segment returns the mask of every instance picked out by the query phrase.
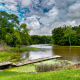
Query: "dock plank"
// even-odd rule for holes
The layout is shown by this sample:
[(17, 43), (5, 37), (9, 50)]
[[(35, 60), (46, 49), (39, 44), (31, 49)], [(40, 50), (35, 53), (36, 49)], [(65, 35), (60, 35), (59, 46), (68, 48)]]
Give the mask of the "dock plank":
[(6, 62), (4, 62), (0, 63), (0, 66), (11, 65), (13, 63), (8, 61)]

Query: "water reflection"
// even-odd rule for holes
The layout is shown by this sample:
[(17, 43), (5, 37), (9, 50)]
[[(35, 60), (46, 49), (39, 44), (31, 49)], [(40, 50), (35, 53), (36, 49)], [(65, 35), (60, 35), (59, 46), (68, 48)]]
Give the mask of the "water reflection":
[(38, 51), (30, 51), (30, 53), (28, 54), (30, 54), (29, 58), (32, 60), (33, 59), (41, 58), (51, 56), (53, 56), (52, 50), (50, 49), (46, 50), (42, 50)]
[(39, 49), (35, 51), (36, 50), (27, 51), (20, 53), (14, 56), (13, 55), (11, 60), (14, 62), (18, 62), (31, 60), (40, 58), (47, 57), (57, 55), (59, 55), (63, 57), (60, 59), (64, 60), (68, 60), (74, 62), (75, 62), (75, 63), (80, 61), (80, 47), (70, 47), (56, 46), (52, 46), (54, 47), (47, 45), (49, 44), (41, 44), (39, 45), (32, 45), (29, 47), (34, 47), (39, 48)]

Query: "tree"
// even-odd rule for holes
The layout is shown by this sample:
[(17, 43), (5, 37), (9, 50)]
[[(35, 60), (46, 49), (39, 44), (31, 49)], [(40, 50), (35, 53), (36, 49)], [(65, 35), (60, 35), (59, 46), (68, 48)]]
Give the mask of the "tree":
[(8, 13), (4, 11), (0, 11), (0, 40), (5, 40), (5, 35), (10, 32), (11, 33), (13, 33), (14, 29), (15, 26), (16, 28), (19, 24), (18, 16), (17, 16), (14, 14), (8, 14)]
[(31, 41), (31, 38), (29, 34), (30, 29), (28, 29), (26, 24), (24, 23), (23, 22), (20, 26), (20, 29), (21, 41), (22, 44), (29, 45)]
[(22, 44), (26, 44), (27, 45), (31, 43), (31, 38), (29, 34), (30, 29), (28, 29), (26, 24), (24, 23), (23, 22), (20, 26), (19, 23), (18, 16), (17, 16), (14, 14), (8, 14), (8, 13), (4, 11), (0, 11), (0, 40), (4, 40), (8, 45), (15, 46), (19, 44), (19, 46), (22, 42)]
[(8, 45), (16, 47), (16, 45), (21, 43), (21, 40), (19, 32), (15, 30), (13, 33), (7, 33), (5, 39), (6, 37), (5, 41), (6, 39), (6, 42)]
[(65, 31), (64, 29), (64, 37), (68, 37), (69, 39), (69, 43), (71, 47), (71, 36), (75, 34), (75, 33), (71, 27), (67, 26), (66, 29)]
[(64, 35), (63, 30), (64, 32), (65, 28), (57, 27), (59, 28), (54, 28), (56, 29), (52, 30), (52, 39), (54, 42), (54, 44), (59, 45), (60, 45), (60, 41), (63, 39)]

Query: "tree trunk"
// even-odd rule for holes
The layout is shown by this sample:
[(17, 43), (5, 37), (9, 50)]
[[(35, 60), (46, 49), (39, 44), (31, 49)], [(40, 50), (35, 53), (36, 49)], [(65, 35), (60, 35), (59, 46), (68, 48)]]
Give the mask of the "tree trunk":
[(69, 43), (71, 47), (71, 40), (69, 35)]

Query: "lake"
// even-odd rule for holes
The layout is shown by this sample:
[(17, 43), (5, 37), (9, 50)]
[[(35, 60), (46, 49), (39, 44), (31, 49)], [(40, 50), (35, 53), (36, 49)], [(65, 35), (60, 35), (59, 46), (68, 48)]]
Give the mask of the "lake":
[(19, 62), (31, 60), (45, 57), (53, 56), (58, 55), (62, 56), (62, 58), (59, 58), (63, 60), (68, 60), (74, 62), (75, 63), (80, 61), (80, 47), (71, 47), (67, 46), (69, 47), (59, 46), (51, 46), (48, 44), (38, 44), (36, 45), (31, 45), (28, 47), (34, 47), (39, 49), (37, 50), (30, 50), (23, 52), (20, 53), (16, 55), (11, 57), (11, 61), (15, 62)]

